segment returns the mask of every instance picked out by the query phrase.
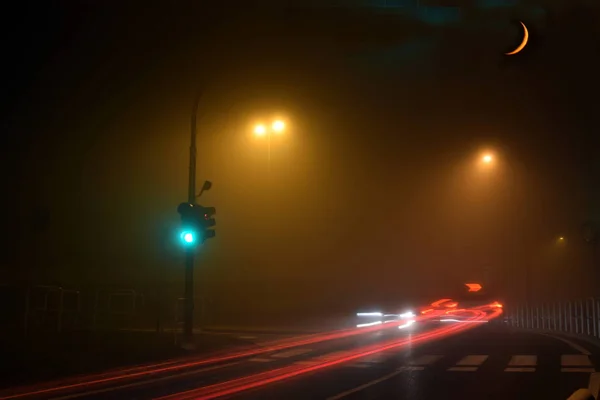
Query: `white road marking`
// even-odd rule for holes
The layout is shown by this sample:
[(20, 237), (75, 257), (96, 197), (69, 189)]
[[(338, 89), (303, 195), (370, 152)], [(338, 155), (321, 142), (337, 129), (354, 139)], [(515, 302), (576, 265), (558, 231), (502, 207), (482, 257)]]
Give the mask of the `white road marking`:
[(535, 355), (515, 355), (511, 357), (511, 358), (508, 365), (511, 366), (533, 366), (537, 365), (537, 356)]
[(408, 363), (411, 365), (430, 365), (436, 362), (442, 358), (444, 356), (438, 355), (423, 355), (414, 360), (412, 360)]
[(561, 341), (582, 354), (590, 356), (592, 354), (588, 350), (574, 342), (563, 337), (555, 335), (544, 333), (542, 335), (553, 338), (557, 340)]
[(448, 369), (448, 371), (459, 372), (473, 372), (477, 371), (478, 367), (452, 367)]
[(286, 358), (300, 355), (305, 354), (312, 351), (312, 349), (302, 348), (298, 349), (292, 349), (287, 351), (276, 353), (271, 355), (271, 357), (278, 358)]
[(561, 372), (571, 372), (588, 373), (592, 373), (596, 372), (594, 368), (561, 368)]
[(372, 386), (392, 378), (396, 376), (402, 372), (402, 370), (398, 370), (389, 374), (377, 379), (357, 387), (330, 397), (326, 400), (337, 400)]
[(587, 355), (561, 355), (561, 366), (565, 367), (582, 366), (592, 366), (592, 363)]
[(503, 371), (508, 372), (535, 372), (535, 367), (508, 367)]
[(258, 358), (253, 358), (248, 361), (257, 362), (270, 362), (275, 361), (275, 360), (267, 358), (263, 358), (257, 357)]
[[(53, 400), (66, 400), (98, 394), (139, 386), (147, 385), (149, 381), (147, 380), (141, 381), (123, 385), (111, 387), (90, 391), (77, 393), (60, 397), (53, 398)], [(208, 371), (229, 367), (241, 363), (241, 361), (237, 361), (235, 362), (209, 367), (203, 369), (179, 373), (162, 377), (154, 378), (150, 381), (153, 382), (165, 381), (175, 379), (184, 376), (197, 374)]]
[(598, 399), (598, 397), (600, 390), (600, 373), (595, 372), (590, 374), (589, 384), (588, 389), (591, 392), (595, 399)]
[(479, 366), (484, 363), (487, 359), (489, 355), (468, 355), (460, 360), (460, 361), (456, 363), (456, 365), (461, 366)]

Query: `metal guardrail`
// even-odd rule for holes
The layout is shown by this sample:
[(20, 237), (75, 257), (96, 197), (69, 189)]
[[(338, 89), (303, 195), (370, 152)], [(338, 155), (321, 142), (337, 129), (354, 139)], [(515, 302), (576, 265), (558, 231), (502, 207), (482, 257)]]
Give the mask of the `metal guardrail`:
[(572, 301), (568, 301), (544, 303), (536, 305), (524, 305), (513, 307), (505, 315), (505, 320), (510, 325), (517, 328), (542, 330), (589, 336), (597, 338), (600, 338), (600, 298), (587, 298)]
[(5, 334), (19, 334), (60, 332), (77, 330), (120, 329), (132, 328), (153, 317), (148, 315), (153, 311), (147, 304), (145, 296), (140, 292), (130, 289), (103, 289), (81, 290), (67, 289), (57, 285), (19, 285), (2, 283), (0, 287), (0, 309), (2, 313), (0, 333)]

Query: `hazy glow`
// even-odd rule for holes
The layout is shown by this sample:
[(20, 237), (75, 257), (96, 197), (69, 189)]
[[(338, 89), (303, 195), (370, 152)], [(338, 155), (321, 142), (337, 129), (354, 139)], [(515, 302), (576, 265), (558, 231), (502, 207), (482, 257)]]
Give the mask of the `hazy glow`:
[(416, 320), (410, 320), (406, 322), (406, 323), (399, 326), (398, 325), (398, 329), (403, 329), (409, 327), (416, 322), (414, 321)]
[(401, 318), (410, 318), (415, 317), (415, 315), (412, 311), (408, 311), (408, 312), (403, 313), (398, 316)]
[(186, 244), (190, 244), (194, 243), (195, 239), (194, 233), (193, 232), (185, 231), (183, 232), (182, 232), (180, 236), (182, 241)]
[(487, 164), (491, 163), (493, 160), (493, 156), (489, 154), (487, 154), (483, 156), (482, 161)]
[(259, 136), (263, 136), (266, 134), (267, 130), (265, 126), (261, 124), (259, 124), (255, 126), (254, 131), (255, 135)]
[(476, 283), (466, 283), (465, 285), (467, 286), (469, 290), (467, 291), (472, 292), (477, 292), (482, 289), (482, 286), (480, 284)]
[(285, 128), (285, 124), (284, 122), (280, 120), (277, 120), (273, 122), (272, 127), (273, 131), (278, 132), (282, 132)]

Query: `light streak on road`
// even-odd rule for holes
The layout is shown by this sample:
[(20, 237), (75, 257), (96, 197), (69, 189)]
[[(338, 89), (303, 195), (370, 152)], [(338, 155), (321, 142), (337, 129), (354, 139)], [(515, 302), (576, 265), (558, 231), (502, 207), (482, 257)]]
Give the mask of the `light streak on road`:
[[(329, 360), (315, 365), (303, 366), (293, 365), (219, 383), (159, 398), (158, 400), (207, 400), (234, 394), (250, 389), (262, 386), (310, 372), (337, 365), (383, 351), (393, 349), (398, 349), (402, 347), (440, 338), (470, 329), (475, 325), (469, 324), (454, 324), (415, 336), (411, 338), (395, 339), (382, 344), (371, 345), (351, 351), (333, 360)], [(468, 320), (487, 320), (502, 313), (492, 313), (491, 317), (481, 310), (471, 310), (473, 316)]]
[(376, 322), (366, 323), (356, 325), (357, 328), (367, 327), (377, 325), (383, 324), (383, 321), (374, 321)]
[(414, 324), (415, 322), (415, 320), (410, 320), (405, 323), (399, 326), (398, 325), (398, 329), (402, 329), (407, 328)]
[[(104, 373), (75, 377), (68, 379), (13, 389), (8, 389), (0, 393), (0, 400), (19, 399), (34, 396), (41, 396), (56, 395), (60, 393), (89, 390), (99, 386), (104, 386), (119, 383), (128, 380), (141, 379), (160, 374), (181, 372), (186, 369), (222, 362), (234, 360), (280, 350), (353, 336), (397, 326), (398, 320), (387, 323), (378, 323), (372, 326), (333, 331), (284, 339), (265, 343), (261, 348), (256, 348), (241, 350), (234, 352), (229, 351), (214, 354), (205, 358), (191, 357), (136, 367), (112, 370)], [(495, 308), (496, 317), (502, 313), (502, 308)], [(478, 311), (489, 309), (489, 306), (482, 306)], [(419, 317), (414, 319), (415, 322), (427, 318)]]

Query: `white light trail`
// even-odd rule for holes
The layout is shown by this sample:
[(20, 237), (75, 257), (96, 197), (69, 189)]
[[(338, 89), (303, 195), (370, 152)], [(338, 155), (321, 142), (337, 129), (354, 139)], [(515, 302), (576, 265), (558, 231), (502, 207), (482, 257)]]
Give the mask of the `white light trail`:
[(379, 317), (383, 316), (383, 313), (379, 312), (360, 312), (356, 314), (358, 317), (369, 316), (379, 316)]
[(409, 327), (416, 322), (414, 321), (416, 320), (408, 320), (406, 323), (399, 326), (398, 325), (398, 329), (403, 329)]
[(380, 321), (378, 321), (374, 322), (361, 324), (356, 325), (357, 328), (372, 326), (381, 324), (384, 322)]

